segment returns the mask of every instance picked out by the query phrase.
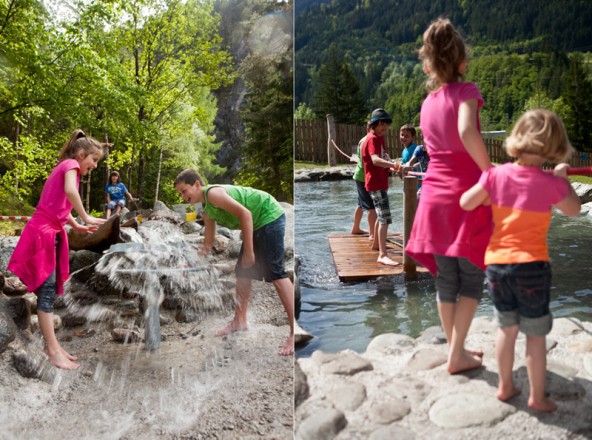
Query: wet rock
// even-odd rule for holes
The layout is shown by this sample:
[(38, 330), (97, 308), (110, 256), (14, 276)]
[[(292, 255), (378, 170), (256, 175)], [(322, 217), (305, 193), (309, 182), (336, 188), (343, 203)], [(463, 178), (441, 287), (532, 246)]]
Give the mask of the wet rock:
[(582, 204), (592, 202), (592, 185), (577, 182), (573, 182), (572, 186), (579, 197)]
[[(32, 332), (35, 332), (39, 330), (39, 320), (38, 315), (32, 315), (30, 319), (30, 328)], [(59, 315), (55, 314), (53, 314), (52, 318), (53, 320), (54, 330), (59, 330), (63, 325), (62, 319)]]
[(200, 315), (196, 310), (188, 308), (182, 308), (176, 311), (175, 318), (177, 322), (187, 323), (198, 322)]
[[(100, 253), (88, 250), (70, 251), (70, 272), (73, 273), (95, 264), (101, 257)], [(79, 279), (83, 282), (88, 281), (85, 279)]]
[(23, 330), (28, 329), (30, 325), (30, 321), (31, 313), (28, 301), (23, 297), (16, 297), (8, 299), (5, 303), (6, 307), (9, 314), (12, 318), (18, 329)]
[(116, 328), (111, 331), (111, 335), (114, 341), (121, 343), (135, 343), (143, 341), (144, 338), (139, 330), (119, 328)]
[(347, 420), (345, 416), (342, 412), (335, 409), (326, 409), (315, 413), (303, 421), (296, 433), (296, 440), (329, 440), (334, 438), (347, 426)]
[(27, 287), (22, 283), (18, 277), (6, 277), (4, 287), (2, 288), (2, 292), (9, 296), (23, 295), (28, 292)]
[(86, 324), (88, 319), (84, 316), (77, 315), (70, 313), (68, 313), (62, 316), (62, 322), (63, 326), (68, 328), (73, 327), (81, 326)]
[(443, 428), (453, 429), (464, 428), (472, 426), (492, 426), (516, 411), (516, 408), (500, 401), (492, 395), (484, 395), (464, 393), (456, 393), (439, 398), (430, 409), (429, 414), (430, 421)]
[[(20, 237), (12, 236), (7, 237), (0, 237), (0, 272), (4, 272), (7, 271), (7, 266), (10, 259), (18, 241)], [(12, 276), (14, 275), (10, 272), (4, 274), (7, 276)]]
[(4, 352), (8, 347), (8, 346), (15, 338), (18, 330), (16, 325), (13, 319), (9, 313), (4, 303), (4, 301), (0, 300), (0, 353)]

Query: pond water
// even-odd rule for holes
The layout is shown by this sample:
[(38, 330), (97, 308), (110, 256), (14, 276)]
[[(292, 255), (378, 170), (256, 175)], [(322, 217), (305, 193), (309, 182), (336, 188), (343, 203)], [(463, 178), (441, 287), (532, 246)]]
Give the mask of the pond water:
[[(434, 284), (430, 274), (423, 274), (413, 281), (405, 281), (404, 276), (385, 277), (365, 282), (345, 283), (338, 280), (327, 240), (328, 234), (350, 232), (357, 200), (354, 181), (349, 180), (322, 182), (300, 182), (295, 185), (295, 250), (301, 259), (299, 278), (302, 301), (299, 325), (315, 336), (306, 346), (297, 348), (297, 357), (308, 357), (316, 350), (335, 353), (348, 348), (363, 353), (372, 338), (384, 333), (394, 332), (417, 337), (428, 327), (440, 325), (436, 305)], [(581, 320), (592, 321), (592, 286), (589, 275), (592, 271), (592, 219), (583, 215), (572, 219), (556, 212), (553, 217), (549, 238), (549, 246), (553, 271), (553, 283), (551, 309), (554, 317), (575, 317)], [(403, 231), (403, 186), (399, 178), (390, 178), (389, 197), (393, 214), (393, 224), (389, 226), (389, 231)], [(493, 306), (486, 292), (477, 310), (476, 316), (493, 316)], [(365, 214), (361, 227), (367, 229)]]

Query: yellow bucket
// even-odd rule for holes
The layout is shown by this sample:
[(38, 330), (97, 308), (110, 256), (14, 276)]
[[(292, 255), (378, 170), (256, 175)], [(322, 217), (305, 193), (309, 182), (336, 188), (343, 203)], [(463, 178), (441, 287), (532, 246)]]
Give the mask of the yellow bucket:
[(185, 221), (188, 222), (197, 220), (196, 219), (196, 213), (194, 212), (190, 212), (192, 213), (186, 213), (185, 217)]

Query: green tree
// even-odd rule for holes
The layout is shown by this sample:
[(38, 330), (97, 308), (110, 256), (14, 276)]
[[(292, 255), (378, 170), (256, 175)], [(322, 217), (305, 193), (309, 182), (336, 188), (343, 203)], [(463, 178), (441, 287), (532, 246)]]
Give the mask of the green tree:
[(358, 83), (348, 63), (343, 60), (339, 53), (336, 45), (332, 45), (328, 51), (326, 61), (321, 65), (318, 75), (319, 88), (314, 100), (313, 106), (318, 117), (323, 118), (328, 114), (332, 114), (338, 123), (354, 124), (363, 123), (368, 111)]

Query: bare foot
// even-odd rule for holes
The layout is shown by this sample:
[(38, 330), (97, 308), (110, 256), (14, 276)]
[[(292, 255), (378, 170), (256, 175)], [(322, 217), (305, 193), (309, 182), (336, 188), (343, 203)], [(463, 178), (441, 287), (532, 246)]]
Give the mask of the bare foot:
[(368, 232), (359, 228), (357, 229), (352, 229), (351, 234), (354, 235), (360, 235), (367, 234)]
[(540, 401), (536, 401), (531, 397), (528, 402), (528, 407), (542, 412), (554, 412), (557, 408), (556, 404), (552, 400), (545, 398)]
[(518, 395), (521, 393), (521, 390), (517, 388), (516, 389), (512, 383), (511, 388), (507, 389), (500, 384), (496, 396), (500, 401), (504, 401), (505, 402)]
[(78, 360), (78, 357), (74, 355), (69, 354), (69, 353), (62, 348), (61, 349), (61, 350), (64, 356), (68, 359), (72, 361)]
[(64, 354), (62, 349), (48, 355), (50, 362), (55, 366), (62, 369), (69, 370), (75, 370), (79, 368), (80, 364), (72, 362), (72, 360), (68, 359)]
[(484, 354), (483, 351), (479, 350), (471, 350), (465, 349), (465, 352), (469, 354), (470, 355), (474, 356), (483, 357)]
[(241, 323), (237, 321), (233, 320), (224, 327), (223, 328), (216, 331), (215, 335), (218, 336), (222, 336), (227, 335), (234, 332), (241, 331), (245, 331), (249, 330), (249, 326), (248, 323)]
[(282, 347), (278, 352), (279, 355), (284, 356), (289, 356), (293, 354), (294, 352), (294, 338), (292, 334), (286, 341)]
[(402, 264), (393, 260), (387, 256), (384, 257), (378, 258), (377, 262), (388, 266), (397, 266)]
[(471, 355), (465, 351), (462, 356), (458, 361), (452, 362), (450, 359), (448, 362), (448, 372), (451, 374), (455, 374), (459, 373), (476, 368), (480, 367), (482, 364), (482, 359), (478, 356)]
[(369, 236), (369, 241), (373, 242), (374, 240), (374, 236)]

